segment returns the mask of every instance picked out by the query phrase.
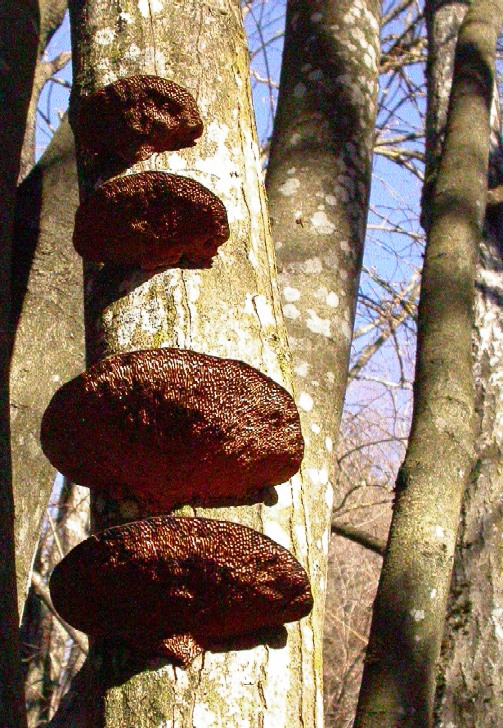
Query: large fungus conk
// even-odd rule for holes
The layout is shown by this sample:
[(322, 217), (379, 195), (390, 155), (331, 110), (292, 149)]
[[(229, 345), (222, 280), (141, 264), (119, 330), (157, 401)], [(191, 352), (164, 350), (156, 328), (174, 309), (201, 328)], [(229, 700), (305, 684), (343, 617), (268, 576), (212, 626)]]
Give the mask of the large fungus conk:
[(220, 245), (229, 238), (229, 230), (226, 211), (222, 202), (206, 187), (192, 179), (163, 172), (148, 171), (114, 178), (98, 186), (79, 206), (76, 214), (73, 240), (76, 251), (85, 258), (94, 261), (139, 266), (145, 269), (172, 267), (208, 268)]
[(265, 487), (284, 482), (299, 469), (303, 453), (303, 444), (298, 413), (293, 399), (286, 390), (261, 372), (242, 362), (179, 349), (161, 348), (114, 355), (104, 359), (61, 387), (54, 395), (44, 415), (41, 430), (42, 448), (54, 467), (75, 482), (117, 497), (136, 497), (157, 512), (165, 512), (176, 504), (210, 505), (253, 502), (262, 499)]
[(49, 585), (55, 608), (68, 623), (94, 637), (122, 641), (150, 656), (163, 655), (185, 666), (199, 653), (239, 639), (304, 617), (310, 612), (313, 602), (308, 579), (304, 569), (286, 549), (259, 532), (236, 523), (208, 519), (161, 516), (110, 528), (87, 539), (71, 551), (54, 569)]
[(81, 98), (76, 130), (76, 135), (85, 152), (96, 153), (107, 158), (121, 160), (129, 164), (145, 159), (153, 153), (174, 150), (192, 146), (202, 133), (203, 125), (195, 102), (191, 94), (174, 82), (155, 76), (139, 75), (121, 79)]

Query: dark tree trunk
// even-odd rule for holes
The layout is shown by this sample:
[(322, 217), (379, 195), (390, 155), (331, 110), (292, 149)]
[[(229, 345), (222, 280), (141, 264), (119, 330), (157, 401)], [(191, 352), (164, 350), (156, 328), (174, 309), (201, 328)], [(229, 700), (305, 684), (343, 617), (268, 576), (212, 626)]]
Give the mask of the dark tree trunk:
[(14, 217), (15, 191), (19, 171), (21, 150), (31, 87), (33, 79), (38, 41), (39, 21), (38, 6), (35, 0), (12, 4), (9, 0), (0, 0), (0, 148), (2, 152), (0, 168), (0, 430), (0, 632), (2, 639), (0, 646), (0, 724), (14, 728), (26, 725), (19, 655), (18, 615), (17, 605), (14, 538), (14, 508), (11, 471), (9, 410), (9, 360), (11, 345), (10, 307), (11, 291), (11, 246)]

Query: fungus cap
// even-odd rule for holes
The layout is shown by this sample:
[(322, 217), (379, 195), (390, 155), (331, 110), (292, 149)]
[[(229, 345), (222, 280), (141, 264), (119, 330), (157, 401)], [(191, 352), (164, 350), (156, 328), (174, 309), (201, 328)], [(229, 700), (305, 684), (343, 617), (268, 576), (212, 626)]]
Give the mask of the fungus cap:
[(119, 159), (129, 164), (145, 159), (155, 152), (170, 151), (192, 146), (202, 133), (203, 125), (194, 99), (188, 91), (171, 81), (156, 76), (138, 75), (120, 79), (82, 98), (77, 119), (76, 136), (86, 153), (94, 153), (113, 159)]
[(135, 497), (156, 512), (165, 512), (175, 505), (186, 503), (203, 505), (234, 504), (260, 501), (266, 487), (284, 482), (299, 469), (303, 454), (303, 443), (298, 412), (291, 396), (286, 390), (261, 372), (242, 362), (179, 349), (161, 348), (118, 354), (101, 361), (61, 387), (54, 395), (43, 417), (41, 431), (41, 447), (54, 466), (73, 481), (118, 498)]
[(98, 186), (79, 206), (76, 213), (73, 240), (76, 251), (83, 257), (93, 261), (139, 266), (145, 269), (172, 267), (208, 268), (220, 245), (229, 238), (229, 230), (226, 211), (222, 202), (207, 188), (195, 180), (162, 172), (149, 171), (114, 178)]
[(254, 633), (300, 619), (311, 611), (313, 601), (306, 571), (286, 549), (259, 532), (237, 523), (209, 519), (161, 516), (110, 528), (85, 540), (70, 552), (54, 569), (50, 583), (51, 596), (56, 609), (67, 622), (92, 636), (124, 641), (134, 648), (153, 655), (163, 655), (185, 666), (200, 652)]

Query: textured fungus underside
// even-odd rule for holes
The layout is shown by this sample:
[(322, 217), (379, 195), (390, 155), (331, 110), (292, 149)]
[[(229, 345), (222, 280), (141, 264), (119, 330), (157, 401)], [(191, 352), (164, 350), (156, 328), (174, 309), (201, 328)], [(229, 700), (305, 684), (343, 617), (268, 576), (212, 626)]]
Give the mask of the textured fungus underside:
[(203, 125), (195, 102), (191, 94), (174, 82), (155, 76), (138, 75), (116, 81), (81, 99), (76, 131), (76, 136), (85, 153), (95, 153), (106, 159), (117, 159), (130, 164), (143, 160), (156, 152), (170, 151), (192, 146), (202, 133)]
[(207, 188), (195, 180), (162, 172), (149, 171), (115, 178), (100, 185), (80, 205), (76, 214), (73, 240), (75, 248), (80, 255), (92, 261), (139, 266), (145, 269), (168, 267), (208, 268), (220, 245), (230, 237), (226, 211), (222, 202)]
[(179, 504), (215, 505), (248, 503), (260, 500), (266, 487), (286, 481), (299, 469), (303, 454), (303, 442), (298, 414), (294, 401), (287, 391), (264, 374), (243, 362), (206, 355), (186, 350), (162, 348), (115, 355), (103, 360), (63, 386), (56, 392), (43, 417), (41, 432), (42, 449), (54, 466), (73, 481), (116, 497), (135, 497), (160, 514)]
[(87, 539), (72, 550), (54, 570), (50, 583), (51, 597), (60, 615), (73, 626), (95, 637), (123, 641), (148, 656), (162, 655), (185, 666), (200, 652), (237, 641), (302, 618), (312, 610), (312, 598), (308, 578), (303, 568), (289, 552), (266, 536), (240, 524), (201, 518), (182, 518), (162, 516), (108, 529)]

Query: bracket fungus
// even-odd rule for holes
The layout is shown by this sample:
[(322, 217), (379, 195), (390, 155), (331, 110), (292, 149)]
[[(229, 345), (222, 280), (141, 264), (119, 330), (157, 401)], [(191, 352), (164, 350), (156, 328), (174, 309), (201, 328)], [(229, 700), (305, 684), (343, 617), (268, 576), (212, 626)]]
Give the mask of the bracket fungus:
[(171, 81), (156, 76), (139, 75), (120, 79), (81, 99), (77, 118), (76, 135), (84, 151), (131, 164), (145, 159), (155, 152), (171, 151), (193, 146), (202, 133), (203, 125), (194, 99), (188, 91)]
[(161, 516), (107, 529), (85, 540), (70, 552), (54, 569), (50, 583), (51, 596), (56, 610), (70, 624), (94, 637), (119, 640), (151, 656), (162, 655), (186, 667), (199, 653), (230, 643), (239, 645), (239, 639), (308, 616), (313, 603), (308, 577), (303, 568), (286, 549), (259, 532), (237, 523), (201, 518)]
[(114, 178), (98, 186), (79, 206), (76, 214), (73, 240), (76, 251), (86, 259), (101, 262), (111, 262), (121, 265), (138, 265), (145, 269), (172, 267), (208, 268), (220, 245), (229, 238), (229, 229), (225, 207), (218, 197), (197, 181), (181, 176), (157, 171), (148, 171)]
[(59, 471), (75, 482), (115, 497), (135, 498), (160, 514), (179, 504), (218, 505), (258, 502), (267, 488), (285, 481), (299, 470), (304, 448), (298, 412), (293, 399), (285, 389), (256, 369), (240, 361), (220, 358), (187, 350), (160, 348), (119, 354), (104, 359), (61, 387), (54, 395), (42, 419), (41, 443), (46, 456)]

